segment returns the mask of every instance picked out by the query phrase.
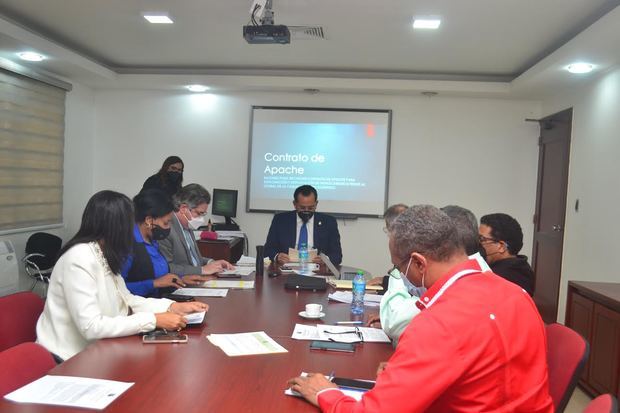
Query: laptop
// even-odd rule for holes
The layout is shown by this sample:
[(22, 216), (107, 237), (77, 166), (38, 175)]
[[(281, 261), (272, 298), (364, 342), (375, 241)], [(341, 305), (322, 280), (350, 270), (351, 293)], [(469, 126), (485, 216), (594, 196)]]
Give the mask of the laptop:
[(325, 253), (320, 253), (320, 257), (326, 265), (330, 272), (334, 275), (336, 279), (343, 280), (353, 280), (357, 272), (340, 272), (336, 267), (331, 261), (329, 257)]

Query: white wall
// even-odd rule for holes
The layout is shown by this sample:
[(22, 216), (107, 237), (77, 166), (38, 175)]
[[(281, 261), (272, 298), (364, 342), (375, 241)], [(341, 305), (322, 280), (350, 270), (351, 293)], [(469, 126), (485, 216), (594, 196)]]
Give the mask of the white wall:
[[(548, 115), (573, 106), (573, 118), (565, 231), (558, 320), (564, 320), (568, 280), (614, 282), (620, 282), (618, 272), (620, 265), (617, 210), (620, 203), (618, 154), (620, 154), (620, 141), (618, 133), (620, 129), (620, 68), (614, 68), (585, 87), (559, 94), (543, 103), (543, 115)], [(579, 212), (574, 211), (574, 204), (579, 198)]]
[[(208, 188), (236, 188), (240, 191), (238, 221), (250, 238), (250, 251), (264, 242), (271, 215), (245, 212), (246, 170), (251, 105), (262, 105), (393, 109), (390, 185), (390, 203), (429, 203), (437, 205), (458, 204), (469, 208), (479, 216), (491, 212), (507, 212), (520, 221), (525, 233), (524, 253), (531, 254), (532, 222), (534, 207), (538, 149), (537, 145), (538, 127), (523, 119), (538, 116), (540, 109), (538, 103), (527, 101), (438, 97), (433, 98), (396, 96), (275, 93), (253, 93), (222, 95), (195, 95), (163, 91), (108, 90), (96, 92), (96, 106), (93, 190), (114, 189), (132, 196), (139, 191), (145, 178), (157, 171), (166, 155), (179, 155), (186, 163), (184, 183), (197, 182)], [(366, 219), (339, 221), (345, 264), (359, 266), (379, 275), (391, 265), (380, 219)]]
[[(58, 235), (65, 241), (75, 233), (79, 227), (82, 211), (86, 202), (92, 193), (92, 181), (93, 171), (92, 166), (94, 134), (94, 95), (91, 89), (75, 83), (73, 90), (66, 95), (65, 131), (63, 217), (64, 223), (62, 227), (45, 231)], [(22, 232), (1, 237), (13, 241), (19, 260), (23, 258), (27, 239), (34, 232)], [(29, 289), (32, 283), (32, 278), (27, 278), (20, 262), (20, 290)], [(37, 292), (43, 292), (39, 288)]]

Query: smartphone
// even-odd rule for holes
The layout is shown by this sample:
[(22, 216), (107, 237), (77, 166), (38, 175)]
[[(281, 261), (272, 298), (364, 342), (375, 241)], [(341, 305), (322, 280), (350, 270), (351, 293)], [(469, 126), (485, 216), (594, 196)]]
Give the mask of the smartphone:
[(346, 378), (335, 377), (332, 379), (332, 383), (336, 384), (340, 387), (344, 387), (354, 389), (365, 390), (369, 390), (373, 388), (376, 382), (372, 381), (369, 381), (352, 379)]
[(185, 295), (180, 295), (171, 293), (169, 294), (165, 294), (164, 297), (172, 300), (178, 302), (185, 302), (194, 301), (194, 297)]
[(155, 344), (160, 343), (188, 343), (188, 336), (185, 334), (169, 334), (167, 335), (144, 335), (142, 339), (143, 343)]
[(310, 350), (326, 350), (330, 351), (351, 352), (355, 352), (355, 346), (351, 343), (345, 343), (325, 341), (312, 341), (310, 344)]

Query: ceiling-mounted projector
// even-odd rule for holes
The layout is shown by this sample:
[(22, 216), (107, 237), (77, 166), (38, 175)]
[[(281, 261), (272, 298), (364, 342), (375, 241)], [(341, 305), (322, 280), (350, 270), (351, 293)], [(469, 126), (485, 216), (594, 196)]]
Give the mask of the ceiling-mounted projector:
[(243, 26), (243, 38), (250, 44), (290, 44), (290, 31), (288, 27), (284, 25), (274, 25), (274, 14), (272, 8), (272, 0), (253, 0), (250, 12), (250, 24)]

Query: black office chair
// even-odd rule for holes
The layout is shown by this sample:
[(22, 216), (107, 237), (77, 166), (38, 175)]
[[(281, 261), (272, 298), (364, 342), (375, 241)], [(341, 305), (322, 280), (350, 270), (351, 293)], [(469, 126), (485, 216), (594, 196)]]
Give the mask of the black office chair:
[(62, 242), (61, 238), (52, 234), (42, 232), (38, 232), (31, 235), (28, 239), (25, 250), (26, 255), (23, 259), (26, 272), (34, 279), (31, 290), (33, 290), (38, 280), (48, 285), (50, 276), (57, 259), (58, 254), (61, 248)]

